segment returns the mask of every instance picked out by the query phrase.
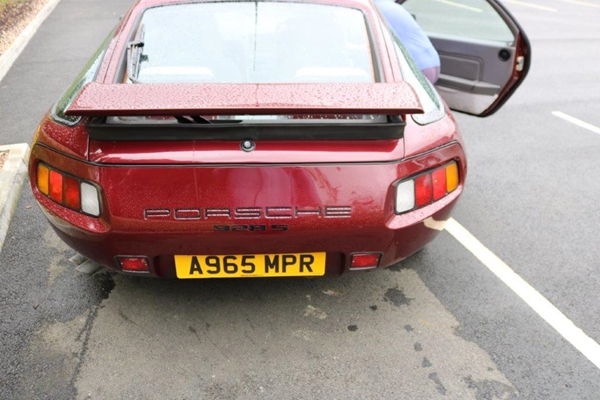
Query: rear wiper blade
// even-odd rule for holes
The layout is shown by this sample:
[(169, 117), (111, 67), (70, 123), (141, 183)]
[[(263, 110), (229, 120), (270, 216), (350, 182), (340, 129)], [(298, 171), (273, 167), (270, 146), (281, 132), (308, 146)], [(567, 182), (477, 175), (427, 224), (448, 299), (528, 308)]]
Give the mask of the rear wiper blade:
[(138, 39), (128, 43), (127, 53), (127, 66), (126, 70), (128, 78), (134, 83), (139, 83), (137, 78), (140, 70), (140, 65), (142, 61), (147, 60), (147, 56), (143, 57), (142, 53), (144, 45), (144, 26), (142, 25), (139, 32)]
[(178, 122), (179, 123), (189, 124), (193, 123), (204, 124), (210, 124), (211, 122), (207, 119), (201, 116), (189, 116), (189, 118), (185, 116), (174, 116), (174, 117)]

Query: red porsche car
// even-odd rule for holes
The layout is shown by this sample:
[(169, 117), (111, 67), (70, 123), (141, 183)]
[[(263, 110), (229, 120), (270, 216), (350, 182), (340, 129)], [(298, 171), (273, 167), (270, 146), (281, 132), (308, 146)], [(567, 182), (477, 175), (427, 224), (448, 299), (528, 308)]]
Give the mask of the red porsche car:
[(471, 0), (467, 2), (410, 0), (403, 3), (429, 35), (442, 60), (441, 76), (435, 88), (427, 81), (369, 0), (245, 1), (140, 0), (135, 3), (74, 82), (43, 119), (33, 140), (29, 169), (32, 191), (54, 230), (73, 249), (98, 264), (121, 272), (168, 278), (277, 277), (337, 275), (392, 266), (422, 248), (437, 235), (463, 190), (467, 168), (463, 143), (449, 108), (481, 116), (491, 115), (507, 100), (527, 74), (530, 52), (527, 38), (508, 12), (496, 0)]

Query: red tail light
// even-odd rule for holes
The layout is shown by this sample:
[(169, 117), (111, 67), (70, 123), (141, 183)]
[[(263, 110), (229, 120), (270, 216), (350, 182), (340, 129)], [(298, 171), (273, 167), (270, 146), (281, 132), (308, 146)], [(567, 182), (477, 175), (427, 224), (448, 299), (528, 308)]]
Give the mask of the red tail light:
[(78, 211), (81, 207), (80, 190), (80, 185), (79, 181), (73, 178), (69, 177), (65, 177), (64, 184), (64, 202), (67, 207)]
[(61, 205), (75, 211), (97, 217), (100, 215), (100, 209), (98, 189), (90, 183), (50, 167), (40, 162), (37, 167), (37, 175), (36, 182), (39, 192)]
[(445, 165), (434, 170), (423, 173), (402, 181), (397, 185), (396, 194), (396, 213), (399, 214), (417, 209), (428, 205), (444, 197), (455, 190), (459, 186), (458, 165), (455, 160)]
[(440, 168), (432, 172), (433, 196), (433, 201), (439, 200), (447, 194), (446, 175), (446, 168)]
[(430, 203), (432, 200), (433, 195), (432, 178), (430, 174), (426, 174), (420, 176), (415, 179), (415, 201), (416, 207), (421, 207)]
[(49, 176), (49, 194), (52, 199), (59, 203), (61, 203), (63, 199), (63, 178), (62, 174), (58, 173), (57, 171), (51, 170)]

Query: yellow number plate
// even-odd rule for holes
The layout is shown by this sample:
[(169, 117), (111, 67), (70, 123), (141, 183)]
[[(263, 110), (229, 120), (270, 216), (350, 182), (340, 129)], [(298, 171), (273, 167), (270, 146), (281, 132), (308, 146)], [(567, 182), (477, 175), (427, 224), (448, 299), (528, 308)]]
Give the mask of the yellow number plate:
[(179, 279), (214, 278), (255, 277), (282, 277), (305, 276), (322, 276), (325, 272), (326, 252), (318, 253), (276, 254), (242, 255), (229, 255), (225, 256), (213, 255), (209, 256), (203, 255), (175, 255), (176, 274)]

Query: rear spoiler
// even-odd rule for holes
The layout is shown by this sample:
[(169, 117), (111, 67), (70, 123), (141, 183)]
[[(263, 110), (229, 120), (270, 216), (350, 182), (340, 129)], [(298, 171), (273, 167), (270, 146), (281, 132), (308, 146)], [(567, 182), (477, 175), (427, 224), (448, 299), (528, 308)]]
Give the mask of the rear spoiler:
[(111, 116), (237, 115), (276, 115), (363, 114), (396, 115), (423, 113), (423, 109), (412, 87), (406, 81), (392, 83), (354, 83), (248, 84), (213, 83), (209, 84), (176, 84), (168, 83), (146, 84), (111, 84), (89, 83), (83, 87), (65, 113), (69, 116), (88, 116), (92, 117)]

